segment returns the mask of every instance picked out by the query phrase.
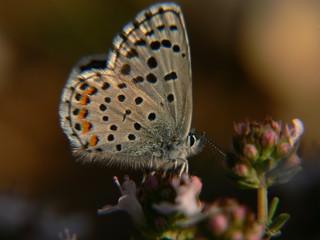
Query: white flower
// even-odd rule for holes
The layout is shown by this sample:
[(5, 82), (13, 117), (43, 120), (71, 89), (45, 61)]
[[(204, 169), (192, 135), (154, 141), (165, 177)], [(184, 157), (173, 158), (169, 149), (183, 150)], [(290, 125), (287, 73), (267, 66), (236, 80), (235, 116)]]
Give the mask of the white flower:
[(303, 133), (304, 131), (304, 127), (303, 122), (299, 119), (294, 119), (292, 120), (293, 126), (294, 127), (290, 129), (290, 134), (289, 141), (292, 147), (297, 141), (298, 141), (300, 137)]
[(196, 215), (200, 213), (201, 209), (201, 205), (198, 200), (198, 198), (202, 185), (200, 180), (198, 177), (194, 177), (188, 178), (189, 176), (185, 175), (181, 177), (187, 183), (181, 186), (181, 179), (177, 178), (172, 178), (172, 185), (178, 195), (175, 199), (175, 204), (167, 202), (163, 202), (154, 205), (154, 208), (161, 213), (167, 215), (172, 213), (179, 212), (183, 213), (187, 217), (191, 217)]
[(145, 226), (146, 224), (146, 219), (143, 212), (142, 207), (139, 202), (136, 196), (136, 184), (127, 176), (125, 176), (125, 180), (121, 186), (120, 184), (117, 177), (114, 177), (115, 182), (118, 187), (120, 190), (122, 195), (119, 199), (117, 205), (107, 205), (103, 207), (104, 208), (98, 210), (98, 214), (108, 214), (116, 211), (123, 210), (127, 212), (131, 217), (133, 221), (136, 225)]

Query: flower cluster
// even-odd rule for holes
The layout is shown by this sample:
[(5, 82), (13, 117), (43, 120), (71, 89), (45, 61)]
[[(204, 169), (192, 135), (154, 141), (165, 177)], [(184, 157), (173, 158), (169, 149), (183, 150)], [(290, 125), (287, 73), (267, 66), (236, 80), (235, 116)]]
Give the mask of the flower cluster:
[(297, 154), (297, 147), (301, 136), (304, 130), (303, 124), (301, 120), (297, 119), (292, 120), (293, 125), (285, 124), (274, 121), (268, 117), (264, 122), (258, 122), (246, 120), (245, 122), (234, 124), (233, 149), (233, 153), (229, 155), (226, 160), (225, 165), (229, 171), (229, 175), (237, 184), (247, 188), (257, 188), (262, 185), (269, 186), (275, 183), (281, 183), (287, 181), (301, 169), (301, 160)]
[(119, 198), (118, 205), (114, 206), (109, 205), (98, 211), (99, 214), (110, 213), (119, 210), (124, 210), (130, 215), (135, 225), (141, 234), (137, 239), (155, 239), (162, 236), (167, 236), (183, 234), (186, 239), (188, 239), (189, 231), (181, 231), (181, 227), (175, 224), (186, 216), (192, 216), (200, 212), (201, 208), (200, 201), (197, 199), (201, 189), (201, 181), (196, 177), (190, 177), (186, 175), (180, 176), (176, 176), (164, 175), (157, 172), (153, 172), (146, 176), (139, 187), (126, 175), (124, 181), (121, 186), (116, 176), (114, 179), (120, 190), (123, 195)]
[(254, 214), (249, 211), (243, 206), (239, 205), (235, 200), (227, 199), (217, 201), (213, 203), (207, 204), (199, 200), (199, 195), (202, 187), (202, 183), (198, 177), (185, 174), (181, 176), (169, 176), (154, 172), (144, 178), (143, 183), (138, 187), (127, 175), (121, 186), (117, 178), (114, 179), (121, 191), (122, 195), (119, 199), (118, 204), (114, 206), (108, 205), (99, 210), (99, 214), (111, 213), (118, 210), (125, 210), (131, 217), (141, 236), (135, 236), (135, 239), (199, 239), (203, 239), (257, 240), (261, 239), (265, 229), (255, 221)]
[(190, 176), (186, 173), (182, 175), (166, 174), (159, 172), (153, 172), (144, 177), (143, 183), (138, 185), (126, 175), (121, 185), (117, 177), (113, 178), (122, 193), (117, 205), (108, 205), (99, 210), (99, 214), (111, 213), (120, 210), (127, 211), (138, 231), (132, 239), (147, 240), (151, 239), (202, 240), (212, 239), (217, 240), (255, 240), (268, 239), (280, 235), (282, 226), (288, 221), (289, 215), (285, 213), (274, 216), (279, 202), (278, 198), (274, 198), (268, 212), (267, 188), (275, 183), (284, 182), (288, 180), (301, 169), (301, 160), (297, 154), (297, 149), (300, 138), (304, 130), (303, 123), (298, 119), (292, 120), (293, 125), (279, 123), (268, 117), (264, 122), (246, 121), (242, 123), (234, 124), (233, 152), (228, 154), (224, 163), (232, 179), (239, 185), (243, 187), (258, 189), (257, 193), (257, 220), (253, 213), (234, 199), (219, 199), (211, 203), (206, 203), (200, 200), (199, 196), (202, 188), (201, 180), (195, 176)]
[(244, 239), (257, 240), (262, 239), (264, 232), (264, 226), (257, 223), (254, 214), (250, 211), (244, 206), (239, 204), (236, 200), (232, 199), (220, 199), (207, 205), (205, 211), (204, 209), (204, 214), (208, 216), (201, 224), (201, 231), (198, 231), (196, 239), (213, 239), (222, 240), (226, 239), (231, 240), (246, 240)]

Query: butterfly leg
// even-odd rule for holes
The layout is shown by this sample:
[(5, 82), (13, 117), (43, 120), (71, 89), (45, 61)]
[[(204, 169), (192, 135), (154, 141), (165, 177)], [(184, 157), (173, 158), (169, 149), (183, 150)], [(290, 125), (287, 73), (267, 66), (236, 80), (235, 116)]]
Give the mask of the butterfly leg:
[(189, 168), (187, 159), (183, 158), (178, 158), (176, 162), (177, 163), (179, 161), (183, 162), (182, 163), (181, 168), (180, 170), (179, 175), (180, 177), (183, 173), (187, 173), (188, 175)]
[(151, 157), (149, 167), (149, 169), (152, 169), (154, 163), (154, 159), (155, 158)]

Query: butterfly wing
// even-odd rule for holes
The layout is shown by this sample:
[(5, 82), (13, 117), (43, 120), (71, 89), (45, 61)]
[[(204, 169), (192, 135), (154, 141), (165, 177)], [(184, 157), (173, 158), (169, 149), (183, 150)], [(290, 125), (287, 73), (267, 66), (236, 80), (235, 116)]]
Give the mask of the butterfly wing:
[(99, 56), (88, 57), (80, 61), (74, 68), (65, 87), (60, 108), (61, 123), (73, 146), (75, 153), (83, 155), (85, 160), (91, 160), (95, 159), (127, 166), (141, 167), (148, 163), (152, 157), (163, 157), (163, 143), (169, 138), (185, 139), (190, 129), (192, 106), (191, 75), (189, 46), (183, 18), (179, 5), (171, 4), (158, 4), (138, 14), (135, 20), (125, 26), (123, 30), (114, 40), (112, 49), (107, 58), (103, 55)]
[(179, 129), (178, 135), (186, 137), (190, 130), (192, 111), (192, 93), (191, 66), (189, 44), (184, 19), (179, 6), (173, 3), (168, 4), (157, 4), (137, 15), (136, 19), (127, 25), (123, 30), (115, 39), (113, 49), (109, 56), (109, 62), (108, 66), (120, 75), (124, 70), (131, 69), (126, 77), (128, 81), (137, 81), (136, 86), (144, 92), (151, 96), (157, 104), (164, 104), (167, 112), (174, 120), (175, 127)]

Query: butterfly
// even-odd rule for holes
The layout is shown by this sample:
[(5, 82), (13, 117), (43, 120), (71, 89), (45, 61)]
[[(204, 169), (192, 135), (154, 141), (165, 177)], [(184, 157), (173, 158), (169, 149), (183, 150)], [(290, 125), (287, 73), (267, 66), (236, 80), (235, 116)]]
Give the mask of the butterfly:
[(203, 139), (191, 131), (192, 107), (192, 81), (189, 42), (184, 19), (180, 6), (174, 3), (163, 3), (153, 5), (137, 14), (134, 20), (128, 23), (114, 39), (109, 55), (97, 55), (83, 58), (75, 65), (63, 90), (59, 112), (62, 129), (69, 139), (75, 155), (79, 156), (86, 162), (100, 162), (121, 167), (139, 169), (179, 169), (183, 171), (188, 171), (188, 164), (187, 157), (199, 151)]

